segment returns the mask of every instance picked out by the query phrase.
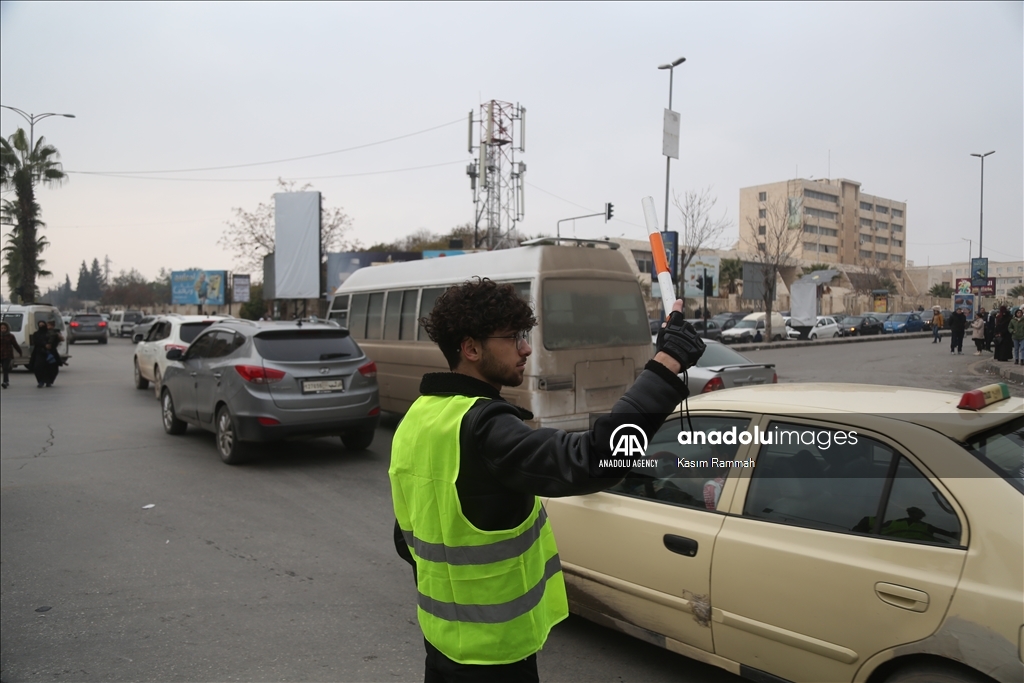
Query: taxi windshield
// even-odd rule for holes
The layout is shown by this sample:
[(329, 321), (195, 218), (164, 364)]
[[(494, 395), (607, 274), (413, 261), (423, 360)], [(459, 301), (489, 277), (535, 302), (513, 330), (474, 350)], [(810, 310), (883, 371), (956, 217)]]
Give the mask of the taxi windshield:
[(965, 445), (968, 451), (1020, 492), (1024, 494), (1024, 417), (1019, 417), (996, 428), (969, 438)]

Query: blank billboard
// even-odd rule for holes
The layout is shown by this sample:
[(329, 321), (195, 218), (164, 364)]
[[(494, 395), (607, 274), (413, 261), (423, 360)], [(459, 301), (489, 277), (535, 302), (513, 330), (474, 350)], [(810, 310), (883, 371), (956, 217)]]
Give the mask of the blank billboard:
[(321, 194), (314, 192), (275, 193), (275, 250), (274, 255), (275, 297), (279, 299), (308, 299), (320, 297), (320, 216)]

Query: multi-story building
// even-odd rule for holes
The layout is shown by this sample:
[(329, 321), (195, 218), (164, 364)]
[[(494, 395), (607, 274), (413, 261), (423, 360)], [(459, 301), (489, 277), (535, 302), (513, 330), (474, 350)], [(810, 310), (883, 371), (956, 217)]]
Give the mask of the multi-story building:
[(845, 179), (812, 180), (794, 179), (740, 189), (739, 223), (741, 247), (754, 252), (764, 242), (771, 205), (784, 206), (793, 229), (802, 230), (792, 257), (811, 262), (851, 264), (894, 271), (897, 278), (901, 278), (905, 265), (907, 224), (906, 219), (906, 203), (862, 193), (859, 182)]

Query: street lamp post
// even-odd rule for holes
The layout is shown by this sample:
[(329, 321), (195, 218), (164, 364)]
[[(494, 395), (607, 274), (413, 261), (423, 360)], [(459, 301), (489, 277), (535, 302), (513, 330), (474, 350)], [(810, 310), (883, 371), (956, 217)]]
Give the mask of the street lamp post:
[(983, 154), (975, 153), (971, 153), (971, 156), (977, 157), (981, 159), (981, 174), (980, 197), (980, 204), (981, 204), (979, 220), (979, 258), (983, 257), (982, 249), (983, 243), (983, 210), (984, 188), (984, 158), (996, 152), (993, 150)]
[[(672, 111), (672, 102), (673, 82), (674, 68), (686, 61), (686, 57), (680, 57), (672, 62), (658, 66), (658, 69), (663, 70), (667, 69), (670, 73), (670, 80), (668, 109)], [(663, 231), (667, 232), (668, 226), (669, 198), (669, 182), (671, 157), (666, 155), (666, 185), (665, 206), (664, 227)]]
[(76, 118), (73, 114), (50, 113), (36, 114), (30, 114), (14, 107), (0, 104), (0, 107), (16, 112), (29, 122), (30, 126), (30, 139), (29, 152), (31, 153), (34, 147), (34, 126), (36, 122), (52, 116), (59, 116), (69, 118)]
[(969, 256), (967, 262), (968, 275), (970, 273), (970, 269), (972, 253), (972, 240), (968, 238), (960, 238), (964, 241), (968, 241), (969, 245)]

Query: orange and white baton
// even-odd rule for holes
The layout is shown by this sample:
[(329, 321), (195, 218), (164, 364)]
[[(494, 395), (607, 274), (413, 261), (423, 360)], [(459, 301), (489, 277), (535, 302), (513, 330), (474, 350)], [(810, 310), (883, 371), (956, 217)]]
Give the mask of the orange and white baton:
[(665, 248), (661, 234), (658, 227), (658, 220), (653, 198), (645, 197), (642, 201), (642, 205), (652, 251), (653, 258), (666, 318), (671, 313), (675, 300), (674, 289), (669, 271)]

